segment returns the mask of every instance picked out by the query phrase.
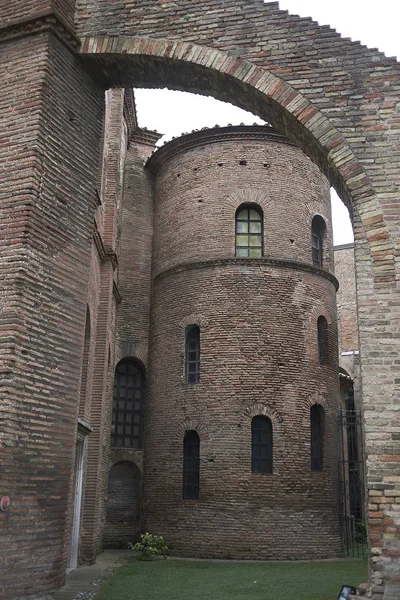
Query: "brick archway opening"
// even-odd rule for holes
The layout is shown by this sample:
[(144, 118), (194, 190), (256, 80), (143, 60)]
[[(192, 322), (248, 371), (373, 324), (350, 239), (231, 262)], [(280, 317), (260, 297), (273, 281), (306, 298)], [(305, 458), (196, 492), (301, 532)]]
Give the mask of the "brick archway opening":
[(326, 176), (348, 209), (355, 228), (356, 239), (375, 242), (378, 235), (380, 242), (379, 252), (370, 251), (371, 267), (376, 283), (394, 283), (395, 275), (392, 241), (386, 227), (380, 205), (366, 172), (343, 136), (324, 115), (320, 110), (292, 86), (274, 74), (256, 66), (248, 61), (231, 56), (213, 48), (185, 42), (171, 42), (138, 37), (97, 37), (82, 39), (81, 53), (90, 68), (106, 87), (164, 88), (210, 96), (256, 114), (269, 123), (292, 141), (315, 162)]

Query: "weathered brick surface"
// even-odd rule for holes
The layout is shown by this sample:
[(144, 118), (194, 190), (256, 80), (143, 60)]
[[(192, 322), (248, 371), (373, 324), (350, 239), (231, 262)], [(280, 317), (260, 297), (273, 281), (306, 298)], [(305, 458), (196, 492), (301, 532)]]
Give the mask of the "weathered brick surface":
[[(352, 379), (357, 410), (361, 410), (362, 406), (361, 374), (360, 369), (359, 343), (358, 320), (358, 310), (356, 290), (356, 278), (355, 267), (354, 244), (347, 244), (334, 247), (334, 258), (335, 274), (340, 283), (339, 289), (337, 295), (338, 326), (339, 340), (339, 364)], [(345, 392), (350, 383), (347, 379), (347, 383), (343, 382)]]
[(141, 491), (141, 474), (138, 468), (130, 461), (123, 461), (117, 463), (111, 468), (108, 480), (107, 499), (106, 522), (104, 534), (104, 547), (109, 548), (127, 548), (127, 543), (136, 540), (141, 530), (140, 513)]
[[(11, 2), (8, 0), (0, 0), (0, 27), (7, 26), (22, 20), (29, 20), (32, 15), (38, 16), (48, 14), (55, 13), (62, 18), (68, 28), (71, 32), (74, 30), (75, 0), (14, 0)], [(28, 27), (26, 31), (30, 31)]]
[(148, 362), (148, 346), (152, 255), (154, 206), (151, 174), (143, 169), (143, 165), (153, 150), (158, 135), (143, 131), (136, 134), (130, 145), (126, 158), (124, 176), (124, 198), (121, 218), (122, 226), (120, 245), (119, 278), (119, 288), (122, 296), (122, 300), (118, 310), (116, 363), (126, 357), (133, 357), (141, 361), (146, 369)]
[[(398, 379), (399, 299), (394, 283), (398, 273), (399, 206), (398, 199), (399, 145), (399, 64), (380, 53), (350, 42), (329, 29), (279, 10), (278, 4), (251, 0), (207, 0), (203, 2), (132, 0), (77, 0), (75, 18), (88, 73), (100, 76), (111, 85), (165, 86), (207, 94), (236, 103), (265, 117), (313, 158), (352, 209), (354, 216), (360, 342), (369, 491), (371, 498), (395, 500), (376, 503), (371, 520), (373, 598), (396, 594), (400, 525), (396, 501), (399, 485)], [(71, 26), (74, 1), (0, 1), (2, 54), (0, 66), (3, 88), (0, 137), (1, 195), (8, 235), (2, 256), (5, 276), (2, 294), (5, 340), (2, 350), (7, 401), (1, 405), (11, 412), (4, 435), (7, 440), (5, 473), (14, 473), (27, 439), (33, 443), (40, 477), (47, 476), (49, 448), (27, 434), (33, 429), (33, 396), (62, 415), (62, 421), (41, 409), (39, 421), (60, 434), (64, 430), (68, 446), (54, 444), (56, 471), (62, 474), (59, 483), (71, 480), (75, 424), (71, 416), (77, 406), (84, 334), (90, 243), (89, 227), (92, 213), (99, 144), (99, 118), (103, 96), (68, 50), (75, 47), (72, 34), (65, 31)], [(36, 502), (26, 495), (2, 518), (11, 524), (15, 549), (21, 539), (14, 526), (22, 515), (51, 536), (38, 512), (26, 512)], [(37, 562), (39, 587), (46, 578), (48, 589), (62, 578), (64, 558), (54, 561), (54, 547), (46, 560)], [(65, 23), (47, 18), (19, 26), (14, 22), (49, 8), (56, 9)], [(66, 532), (62, 506), (66, 507), (65, 490), (57, 498), (59, 515), (57, 539)], [(29, 528), (23, 538), (32, 555), (38, 539)], [(30, 489), (37, 487), (31, 462), (24, 481), (35, 481)], [(23, 580), (10, 594), (29, 593)], [(115, 319), (112, 301), (104, 313)], [(15, 497), (14, 478), (5, 487)], [(35, 336), (35, 355), (26, 347)], [(105, 374), (98, 372), (98, 395)], [(14, 563), (20, 572), (29, 573), (19, 561)], [(21, 404), (29, 395), (29, 407)], [(40, 31), (51, 30), (47, 39)]]
[(13, 504), (9, 511), (0, 515), (2, 544), (8, 550), (2, 557), (1, 581), (3, 598), (44, 598), (62, 582), (65, 568), (66, 546), (66, 519), (69, 509), (78, 409), (78, 401), (86, 308), (94, 193), (94, 177), (97, 167), (102, 104), (98, 89), (81, 68), (75, 56), (49, 32), (32, 37), (20, 39), (1, 46), (1, 77), (4, 87), (1, 112), (0, 144), (1, 260), (2, 269), (1, 302), (3, 341), (1, 345), (2, 387), (2, 426), (1, 493), (10, 495)]
[[(399, 126), (399, 64), (380, 53), (343, 39), (328, 27), (320, 27), (308, 19), (301, 19), (279, 10), (278, 4), (236, 0), (220, 3), (215, 0), (198, 4), (183, 0), (170, 3), (141, 2), (136, 4), (125, 2), (113, 4), (81, 0), (77, 5), (77, 24), (79, 33), (87, 37), (81, 51), (101, 58), (98, 63), (110, 82), (159, 87), (165, 85), (182, 90), (206, 93), (254, 111), (268, 119), (318, 163), (345, 201), (349, 202), (354, 216), (361, 362), (369, 487), (392, 485), (385, 478), (399, 476), (399, 443), (397, 430), (399, 309), (398, 293), (393, 284), (398, 268), (399, 211), (398, 198)], [(398, 561), (393, 555), (393, 547), (400, 548), (384, 525), (376, 545), (373, 578), (377, 586), (373, 593), (377, 599), (383, 594), (385, 577), (398, 577)], [(396, 536), (400, 523), (395, 518)], [(389, 448), (386, 441), (388, 434), (391, 439)], [(393, 482), (397, 491), (400, 482)], [(116, 33), (126, 38), (114, 37)]]
[[(317, 213), (325, 219), (327, 230), (324, 251), (324, 267), (333, 272), (332, 234), (328, 183), (319, 170), (302, 152), (264, 126), (249, 127), (238, 126), (231, 128), (221, 128), (188, 135), (166, 145), (149, 160), (148, 167), (156, 172), (156, 227), (154, 243), (153, 268), (155, 275), (182, 262), (192, 262), (233, 256), (235, 251), (234, 220), (236, 210), (241, 203), (254, 202), (260, 205), (265, 214), (264, 239), (266, 256), (310, 262), (311, 221)], [(289, 182), (287, 186), (282, 186), (282, 177)], [(271, 143), (265, 143), (270, 131)], [(281, 226), (285, 214), (285, 228)]]
[[(330, 237), (329, 192), (326, 180), (312, 162), (296, 148), (281, 141), (269, 141), (267, 127), (239, 128), (211, 130), (182, 138), (183, 144), (191, 138), (193, 146), (173, 154), (180, 141), (171, 142), (151, 158), (150, 165), (161, 163), (155, 174), (154, 280), (150, 342), (149, 389), (146, 419), (144, 490), (144, 515), (148, 529), (163, 534), (174, 552), (186, 555), (246, 558), (293, 558), (334, 556), (340, 550), (339, 508), (337, 484), (338, 444), (337, 416), (339, 403), (335, 293), (335, 282), (311, 267), (311, 221), (316, 212), (325, 215)], [(235, 211), (244, 202), (257, 202), (264, 210), (265, 259), (234, 259)], [(251, 418), (259, 413), (270, 416), (274, 426), (274, 470), (272, 475), (251, 473)], [(185, 430), (196, 429), (200, 436), (200, 500), (182, 500), (182, 445)], [(326, 414), (325, 472), (310, 472), (310, 407), (317, 402), (324, 406)], [(183, 382), (183, 354), (185, 325), (199, 323), (201, 334), (200, 384), (188, 385)], [(326, 315), (329, 323), (329, 364), (319, 366), (316, 322), (320, 314)], [(269, 258), (287, 259), (287, 263), (271, 264)], [(333, 250), (327, 242), (327, 268)], [(305, 262), (311, 272), (300, 269)], [(293, 262), (297, 251), (299, 267)]]
[(97, 228), (101, 235), (101, 263), (96, 256), (91, 267), (98, 274), (96, 279), (98, 299), (95, 339), (95, 352), (93, 364), (93, 380), (90, 403), (90, 423), (93, 429), (88, 441), (87, 457), (80, 553), (81, 562), (92, 563), (102, 547), (106, 515), (105, 513), (109, 467), (109, 451), (111, 423), (113, 372), (115, 345), (116, 309), (117, 298), (115, 294), (116, 280), (116, 267), (117, 233), (119, 221), (119, 208), (122, 198), (122, 165), (124, 164), (127, 141), (126, 125), (123, 118), (124, 108), (124, 90), (109, 90), (106, 94), (103, 152), (104, 156), (102, 163), (103, 173), (100, 197), (102, 204), (97, 210), (96, 217)]
[(337, 295), (337, 309), (340, 316), (339, 325), (339, 348), (340, 352), (358, 351), (359, 347), (357, 314), (356, 279), (354, 253), (354, 244), (347, 244), (334, 247), (334, 260), (335, 274), (339, 281), (340, 285)]

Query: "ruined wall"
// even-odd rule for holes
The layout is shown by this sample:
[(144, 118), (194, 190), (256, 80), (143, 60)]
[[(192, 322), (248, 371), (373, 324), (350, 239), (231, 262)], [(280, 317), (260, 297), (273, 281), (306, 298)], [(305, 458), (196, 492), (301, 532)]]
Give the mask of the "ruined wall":
[[(182, 0), (167, 4), (142, 1), (136, 4), (121, 1), (111, 6), (105, 2), (92, 3), (81, 0), (76, 7), (79, 33), (86, 36), (82, 48), (89, 64), (110, 82), (158, 87), (165, 85), (177, 89), (211, 94), (219, 99), (231, 101), (268, 119), (316, 161), (344, 200), (351, 203), (354, 216), (360, 334), (368, 477), (371, 496), (372, 562), (371, 580), (375, 599), (383, 596), (387, 579), (397, 581), (399, 546), (396, 537), (400, 523), (397, 508), (399, 461), (396, 402), (398, 397), (396, 354), (398, 350), (399, 300), (394, 281), (399, 268), (396, 249), (399, 237), (398, 183), (399, 145), (399, 65), (379, 52), (342, 38), (331, 29), (281, 11), (277, 3), (235, 0), (196, 4)], [(395, 598), (399, 593), (386, 586), (386, 596)], [(113, 37), (117, 32), (127, 37), (120, 39)]]
[[(4, 235), (5, 276), (2, 294), (7, 335), (2, 355), (7, 402), (2, 404), (13, 416), (7, 418), (7, 442), (5, 492), (27, 505), (0, 516), (13, 532), (10, 560), (30, 583), (33, 574), (13, 558), (25, 559), (16, 548), (22, 536), (29, 558), (35, 551), (36, 528), (42, 526), (46, 541), (52, 526), (35, 520), (33, 536), (15, 533), (36, 498), (20, 493), (20, 477), (15, 487), (15, 464), (19, 464), (34, 423), (15, 415), (31, 413), (33, 405), (18, 412), (29, 389), (39, 390), (40, 403), (56, 397), (55, 411), (67, 416), (64, 432), (71, 448), (56, 445), (65, 481), (72, 468), (75, 421), (71, 416), (78, 392), (86, 303), (90, 243), (89, 218), (75, 219), (79, 211), (92, 213), (99, 142), (99, 118), (103, 97), (92, 77), (97, 76), (110, 85), (169, 85), (178, 89), (208, 93), (264, 115), (317, 162), (345, 200), (352, 202), (355, 216), (356, 256), (368, 476), (372, 551), (373, 598), (398, 598), (398, 498), (399, 457), (397, 419), (399, 299), (394, 282), (398, 268), (399, 211), (398, 206), (399, 140), (399, 64), (377, 52), (342, 39), (330, 29), (280, 11), (277, 3), (237, 0), (209, 0), (200, 4), (182, 0), (172, 2), (119, 0), (115, 2), (78, 0), (75, 25), (82, 35), (99, 36), (97, 40), (84, 39), (82, 46), (88, 77), (71, 54), (78, 44), (69, 30), (75, 2), (0, 1), (0, 16), (9, 27), (0, 31), (2, 45), (1, 72), (7, 96), (2, 108), (1, 199), (8, 228), (14, 234), (12, 246)], [(62, 581), (66, 557), (58, 552), (54, 566), (38, 555), (36, 580), (50, 589)], [(41, 205), (50, 190), (54, 209), (57, 194), (72, 207), (65, 229), (57, 212), (49, 212), (48, 229), (43, 224)], [(26, 367), (26, 339), (34, 334), (36, 348), (43, 347), (43, 358)], [(65, 233), (70, 242), (64, 260), (52, 256), (54, 231), (58, 246)], [(30, 434), (31, 451), (46, 470), (46, 449)], [(29, 307), (36, 306), (37, 298), (46, 298), (45, 306), (21, 328)], [(51, 149), (53, 159), (45, 161), (51, 177), (41, 176), (40, 157)], [(30, 280), (37, 284), (28, 302), (20, 292)], [(50, 9), (58, 10), (65, 22), (36, 14)], [(119, 39), (117, 34), (149, 36), (141, 41)], [(46, 54), (43, 34), (52, 36), (54, 45)], [(18, 590), (12, 589), (14, 579), (11, 574), (11, 595), (30, 585), (20, 578)], [(60, 536), (67, 531), (64, 518), (57, 514)], [(67, 504), (63, 495), (57, 494), (57, 511)], [(79, 205), (70, 203), (71, 188), (79, 195)], [(50, 430), (59, 421), (58, 415), (45, 421)], [(55, 361), (54, 378), (48, 378), (49, 361)], [(40, 231), (40, 243), (35, 246), (32, 231)], [(55, 339), (49, 326), (53, 306)], [(33, 210), (25, 204), (40, 199)], [(33, 465), (23, 472), (31, 479)], [(68, 386), (58, 385), (57, 379), (68, 380)], [(70, 323), (70, 333), (65, 335), (65, 324)], [(109, 39), (102, 38), (107, 32), (114, 35)]]

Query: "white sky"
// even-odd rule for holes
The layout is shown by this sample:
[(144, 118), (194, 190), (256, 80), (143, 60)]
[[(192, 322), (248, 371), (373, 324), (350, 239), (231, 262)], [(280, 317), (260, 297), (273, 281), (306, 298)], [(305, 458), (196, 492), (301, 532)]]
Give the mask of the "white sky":
[[(330, 25), (345, 37), (349, 37), (354, 41), (359, 41), (371, 48), (378, 48), (388, 56), (400, 56), (400, 0), (332, 0), (280, 0), (280, 8), (303, 17), (311, 17), (321, 25)], [(166, 90), (136, 90), (136, 97), (139, 125), (165, 133), (164, 141), (192, 130), (219, 125), (262, 122), (259, 118), (231, 105), (220, 102), (212, 98)], [(354, 240), (347, 210), (332, 189), (332, 206), (334, 237), (335, 244), (342, 244)]]

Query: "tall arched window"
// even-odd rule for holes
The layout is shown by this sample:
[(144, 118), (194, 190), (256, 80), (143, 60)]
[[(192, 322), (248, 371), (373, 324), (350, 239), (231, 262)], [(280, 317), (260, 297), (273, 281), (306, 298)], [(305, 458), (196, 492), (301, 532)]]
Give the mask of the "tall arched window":
[(320, 215), (315, 215), (312, 221), (312, 234), (311, 238), (312, 252), (312, 261), (314, 266), (323, 267), (323, 245), (325, 234), (326, 229), (326, 225), (324, 220)]
[(328, 361), (328, 324), (326, 318), (323, 316), (319, 316), (317, 322), (318, 349), (319, 364), (322, 365), (326, 364)]
[(310, 423), (311, 445), (311, 471), (323, 471), (323, 460), (324, 438), (324, 410), (322, 406), (315, 404), (310, 408)]
[(185, 433), (183, 448), (183, 476), (182, 499), (198, 499), (199, 497), (200, 460), (200, 439), (198, 434), (195, 430), (191, 430)]
[(251, 426), (252, 430), (252, 472), (259, 473), (273, 473), (273, 434), (272, 423), (269, 418), (260, 415), (253, 418)]
[(196, 325), (191, 325), (186, 328), (185, 335), (185, 377), (186, 383), (195, 384), (199, 382), (200, 376), (200, 328)]
[(112, 420), (112, 445), (118, 447), (127, 447), (141, 449), (143, 444), (142, 433), (142, 421), (144, 400), (145, 378), (145, 374), (141, 365), (132, 359), (123, 359), (117, 366), (115, 371), (113, 411)]
[(261, 257), (263, 254), (263, 214), (261, 208), (257, 205), (251, 204), (249, 205), (241, 205), (236, 212), (236, 229), (235, 244), (237, 257)]

